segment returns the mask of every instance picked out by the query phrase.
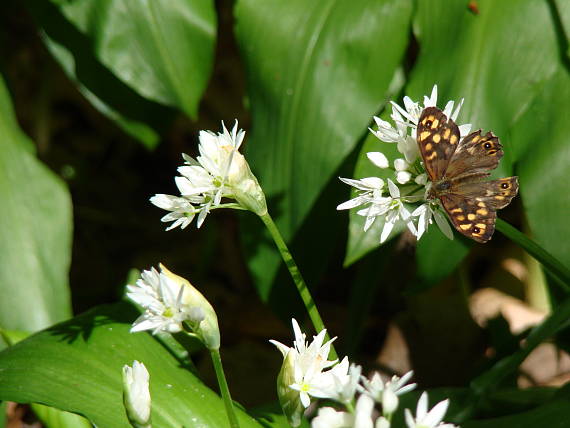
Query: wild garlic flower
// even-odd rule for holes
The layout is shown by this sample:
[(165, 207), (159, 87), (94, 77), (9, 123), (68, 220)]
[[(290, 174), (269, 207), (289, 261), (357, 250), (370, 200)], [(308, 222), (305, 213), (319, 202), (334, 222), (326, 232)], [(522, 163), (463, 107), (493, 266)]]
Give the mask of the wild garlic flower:
[(333, 400), (346, 405), (351, 404), (354, 400), (360, 378), (362, 368), (354, 364), (350, 365), (347, 356), (340, 363), (335, 365), (331, 369), (321, 373), (316, 377), (311, 395), (317, 398), (325, 398)]
[(153, 268), (143, 271), (140, 278), (135, 285), (128, 285), (126, 294), (129, 299), (144, 308), (144, 312), (133, 324), (130, 332), (137, 332), (151, 329), (154, 335), (160, 332), (176, 333), (183, 331), (185, 325), (201, 340), (208, 349), (218, 349), (220, 344), (219, 330), (216, 313), (213, 308), (200, 292), (196, 289), (185, 279), (171, 272), (160, 264), (161, 272)]
[(399, 403), (398, 395), (399, 396), (412, 390), (416, 387), (416, 383), (410, 384), (406, 384), (413, 375), (413, 370), (400, 377), (394, 375), (389, 381), (385, 382), (382, 379), (379, 373), (375, 373), (370, 380), (364, 377), (361, 378), (362, 386), (358, 389), (363, 393), (368, 395), (376, 401), (381, 404), (384, 415), (392, 415), (397, 408)]
[(444, 400), (435, 405), (432, 409), (428, 411), (428, 395), (425, 391), (420, 397), (417, 404), (416, 414), (415, 418), (412, 414), (409, 409), (405, 409), (405, 420), (408, 428), (456, 428), (456, 426), (452, 424), (442, 422), (449, 404), (449, 400)]
[(151, 398), (149, 388), (149, 373), (144, 364), (134, 360), (132, 367), (124, 365), (122, 370), (123, 386), (123, 400), (128, 419), (133, 427), (140, 428), (151, 428), (150, 422)]
[[(170, 212), (161, 218), (161, 222), (173, 222), (166, 230), (170, 230), (180, 226), (182, 229), (188, 226), (197, 215), (197, 228), (202, 225), (207, 215), (211, 210), (219, 208), (230, 208), (250, 210), (259, 215), (264, 215), (267, 211), (265, 197), (257, 179), (253, 174), (246, 160), (239, 150), (245, 136), (245, 131), (238, 129), (237, 119), (230, 133), (222, 121), (222, 132), (217, 134), (210, 131), (201, 131), (199, 135), (199, 156), (195, 159), (183, 153), (184, 165), (178, 168), (179, 176), (174, 179), (181, 196), (158, 194), (150, 198), (151, 203)], [(222, 197), (236, 202), (222, 203)]]
[(320, 384), (319, 375), (326, 369), (334, 365), (337, 361), (328, 361), (328, 355), (330, 351), (331, 343), (337, 338), (334, 338), (323, 344), (324, 339), (326, 334), (326, 330), (322, 330), (318, 335), (313, 337), (313, 341), (308, 345), (305, 334), (301, 332), (300, 328), (296, 320), (292, 318), (292, 322), (295, 338), (293, 347), (289, 347), (275, 340), (270, 340), (283, 354), (284, 359), (288, 359), (288, 366), (283, 365), (282, 370), (286, 370), (293, 375), (284, 376), (284, 379), (292, 379), (292, 382), (282, 386), (296, 391), (302, 404), (305, 408), (309, 406), (311, 400), (310, 398), (315, 393)]
[[(437, 200), (426, 200), (430, 184), (420, 158), (416, 136), (418, 121), (423, 110), (437, 105), (437, 85), (434, 85), (430, 96), (424, 96), (423, 103), (415, 102), (406, 96), (403, 100), (403, 107), (393, 102), (391, 117), (393, 124), (378, 117), (373, 117), (378, 129), (369, 129), (379, 140), (388, 143), (395, 143), (402, 157), (394, 160), (392, 169), (386, 156), (379, 152), (371, 152), (366, 155), (373, 164), (382, 169), (390, 168), (393, 172), (393, 180), (374, 177), (356, 179), (340, 178), (358, 191), (356, 197), (337, 206), (337, 210), (361, 207), (357, 214), (365, 217), (364, 231), (368, 230), (377, 219), (384, 222), (380, 235), (380, 243), (386, 242), (398, 221), (403, 223), (417, 239), (420, 239), (434, 221), (446, 236), (453, 240), (452, 230)], [(463, 103), (463, 99), (458, 103), (449, 100), (444, 109), (444, 115), (456, 121)], [(467, 135), (471, 129), (471, 124), (459, 125), (461, 137)], [(411, 205), (423, 203), (420, 207), (414, 209)], [(384, 186), (385, 180), (388, 185)]]

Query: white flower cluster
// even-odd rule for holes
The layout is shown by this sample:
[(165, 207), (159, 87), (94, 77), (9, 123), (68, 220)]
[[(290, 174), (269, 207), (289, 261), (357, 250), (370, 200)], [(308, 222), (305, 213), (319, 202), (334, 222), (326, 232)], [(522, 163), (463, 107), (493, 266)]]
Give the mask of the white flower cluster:
[[(323, 344), (326, 330), (321, 331), (309, 344), (294, 318), (292, 322), (295, 340), (292, 348), (274, 340), (270, 341), (282, 352), (284, 359), (278, 382), (278, 393), (284, 412), (292, 426), (299, 426), (301, 422), (301, 415), (314, 399), (322, 398), (334, 401), (344, 406), (346, 410), (330, 407), (321, 407), (311, 424), (311, 428), (390, 428), (391, 419), (399, 404), (399, 396), (414, 389), (417, 384), (407, 384), (414, 372), (408, 373), (401, 377), (395, 376), (385, 382), (377, 372), (369, 379), (361, 375), (361, 367), (350, 363), (346, 357), (340, 362), (327, 360), (331, 345), (335, 338)], [(427, 407), (427, 393), (423, 392), (418, 403), (415, 418), (407, 408), (405, 412), (406, 422), (409, 428), (453, 428), (454, 425), (441, 422), (447, 410), (449, 401), (445, 400), (439, 403), (428, 412)], [(374, 413), (376, 404), (381, 406), (381, 415)], [(294, 405), (296, 399), (301, 405)]]
[(208, 349), (219, 349), (220, 339), (217, 317), (213, 308), (203, 295), (185, 279), (171, 272), (162, 265), (160, 273), (154, 268), (142, 272), (141, 277), (137, 280), (136, 285), (127, 285), (127, 297), (144, 309), (143, 313), (133, 324), (131, 332), (150, 330), (155, 334), (160, 332), (177, 333), (183, 331), (185, 325), (201, 340)]
[[(157, 194), (150, 198), (151, 203), (170, 212), (160, 220), (164, 222), (174, 222), (165, 230), (170, 230), (180, 226), (182, 230), (187, 227), (197, 214), (197, 228), (201, 226), (210, 211), (217, 208), (230, 208), (250, 210), (260, 215), (266, 213), (266, 205), (263, 193), (244, 156), (238, 151), (244, 139), (245, 131), (238, 129), (237, 119), (231, 132), (227, 130), (222, 121), (223, 132), (216, 134), (210, 131), (201, 131), (199, 135), (199, 156), (195, 159), (183, 153), (185, 165), (178, 168), (179, 176), (174, 179), (181, 195), (177, 196), (165, 194)], [(222, 198), (233, 199), (234, 203), (222, 203)]]
[[(427, 192), (431, 186), (420, 158), (416, 137), (417, 123), (424, 108), (437, 106), (437, 85), (435, 85), (430, 96), (424, 96), (423, 105), (413, 101), (407, 96), (403, 98), (404, 108), (393, 102), (391, 118), (395, 125), (374, 116), (378, 130), (369, 129), (380, 141), (397, 144), (397, 149), (404, 156), (393, 161), (394, 180), (388, 179), (384, 180), (378, 177), (368, 177), (360, 179), (339, 178), (344, 182), (358, 190), (358, 196), (337, 206), (337, 210), (341, 210), (362, 207), (356, 214), (366, 217), (364, 231), (368, 230), (374, 222), (380, 219), (383, 223), (380, 239), (381, 244), (386, 241), (398, 221), (403, 222), (414, 236), (419, 240), (433, 220), (449, 239), (453, 239), (453, 232), (437, 200), (426, 200)], [(367, 157), (374, 165), (382, 169), (390, 168), (390, 163), (382, 152), (368, 152)], [(455, 122), (463, 103), (462, 99), (456, 107), (454, 101), (450, 101), (445, 105), (444, 114)], [(470, 123), (458, 126), (462, 137), (468, 134), (471, 128)], [(423, 203), (412, 211), (408, 204)]]

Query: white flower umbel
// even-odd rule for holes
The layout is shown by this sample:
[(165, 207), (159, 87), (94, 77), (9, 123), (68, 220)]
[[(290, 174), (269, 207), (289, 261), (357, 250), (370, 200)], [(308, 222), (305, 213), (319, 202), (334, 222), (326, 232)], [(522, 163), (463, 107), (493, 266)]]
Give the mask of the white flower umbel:
[(382, 405), (383, 414), (386, 416), (393, 414), (397, 408), (399, 403), (398, 395), (399, 396), (412, 390), (416, 387), (416, 383), (410, 384), (406, 384), (413, 375), (413, 370), (400, 377), (394, 375), (389, 381), (385, 382), (382, 379), (379, 373), (375, 373), (369, 381), (363, 376), (361, 380), (363, 386), (359, 388), (363, 393), (369, 396)]
[(405, 420), (408, 428), (456, 428), (456, 426), (452, 424), (441, 422), (447, 410), (449, 404), (449, 400), (444, 400), (435, 405), (432, 409), (428, 411), (428, 396), (425, 391), (420, 397), (417, 406), (415, 418), (412, 414), (409, 409), (405, 409)]
[(306, 341), (306, 335), (302, 333), (298, 324), (295, 319), (291, 319), (295, 336), (294, 347), (289, 347), (275, 340), (270, 340), (282, 353), (285, 359), (290, 359), (288, 367), (283, 366), (282, 370), (287, 369), (293, 376), (284, 376), (285, 379), (293, 379), (293, 382), (285, 386), (296, 391), (302, 404), (305, 408), (309, 406), (310, 402), (310, 397), (317, 391), (318, 383), (316, 383), (322, 371), (334, 365), (337, 361), (328, 361), (328, 356), (331, 344), (336, 338), (334, 338), (323, 344), (324, 339), (326, 334), (326, 330), (322, 330), (318, 335), (313, 337), (313, 341), (309, 344)]
[[(367, 153), (368, 159), (377, 166), (384, 169), (389, 168), (393, 174), (393, 180), (370, 177), (358, 180), (341, 177), (342, 181), (356, 188), (358, 192), (354, 198), (339, 205), (338, 210), (365, 206), (356, 213), (365, 217), (364, 229), (365, 233), (377, 219), (384, 222), (380, 238), (381, 243), (387, 240), (397, 221), (402, 220), (411, 232), (419, 239), (423, 236), (433, 219), (447, 237), (453, 237), (452, 231), (436, 200), (426, 200), (427, 190), (431, 186), (420, 157), (416, 136), (418, 121), (424, 108), (436, 106), (438, 96), (437, 85), (434, 85), (430, 96), (424, 96), (423, 103), (416, 102), (406, 96), (403, 100), (403, 107), (393, 102), (391, 117), (393, 123), (374, 117), (377, 129), (369, 129), (379, 140), (389, 143), (397, 143), (397, 149), (404, 156), (395, 160), (391, 169), (388, 160), (380, 151)], [(443, 111), (446, 116), (456, 121), (463, 103), (463, 99), (458, 102), (448, 101)], [(415, 204), (419, 202), (426, 202), (410, 214), (405, 204)], [(471, 128), (470, 124), (458, 126), (462, 137), (468, 134)], [(384, 186), (384, 182), (388, 182), (388, 186)]]
[[(202, 225), (207, 215), (211, 210), (224, 207), (249, 210), (263, 216), (267, 211), (265, 197), (259, 184), (243, 155), (238, 151), (244, 139), (245, 131), (238, 129), (237, 119), (230, 133), (222, 122), (222, 132), (217, 134), (209, 131), (201, 131), (199, 135), (199, 156), (195, 159), (183, 153), (185, 164), (177, 169), (181, 176), (176, 177), (175, 181), (181, 196), (158, 194), (149, 199), (155, 205), (170, 212), (160, 220), (164, 222), (173, 222), (166, 230), (170, 230), (179, 226), (183, 228), (187, 227), (197, 214), (197, 228)], [(235, 202), (222, 203), (222, 197)]]
[(132, 367), (124, 364), (122, 373), (123, 383), (123, 400), (128, 418), (132, 426), (136, 428), (151, 428), (150, 422), (151, 398), (149, 388), (149, 374), (144, 364), (134, 360)]
[(209, 349), (219, 349), (220, 339), (217, 317), (213, 308), (200, 292), (196, 289), (185, 279), (171, 272), (160, 264), (161, 270), (160, 274), (156, 269), (146, 270), (141, 273), (141, 278), (133, 285), (127, 285), (127, 297), (134, 302), (144, 308), (144, 312), (133, 324), (130, 332), (137, 332), (147, 330), (152, 330), (154, 334), (161, 332), (176, 333), (183, 330), (183, 324), (187, 325), (191, 330), (204, 344)]

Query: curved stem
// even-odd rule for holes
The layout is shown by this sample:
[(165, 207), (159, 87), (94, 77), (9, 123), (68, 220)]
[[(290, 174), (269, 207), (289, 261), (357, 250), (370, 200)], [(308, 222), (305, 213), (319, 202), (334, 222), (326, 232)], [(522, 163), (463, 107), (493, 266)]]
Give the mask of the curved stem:
[[(289, 250), (277, 227), (268, 213), (260, 216), (270, 233), (279, 251), (284, 262), (288, 269), (311, 320), (314, 327), (317, 333), (326, 328), (321, 318), (315, 303), (294, 259)], [(338, 358), (334, 345), (331, 344), (330, 355), (334, 360)], [(324, 341), (330, 340), (328, 330)]]
[(221, 358), (219, 350), (210, 350), (210, 353), (212, 360), (218, 383), (225, 407), (229, 422), (231, 428), (239, 428), (239, 424), (234, 410), (233, 404), (224, 371), (223, 370)]
[(496, 224), (496, 229), (517, 244), (538, 261), (550, 272), (554, 280), (566, 291), (570, 291), (570, 270), (543, 248), (514, 227), (501, 219), (497, 217)]

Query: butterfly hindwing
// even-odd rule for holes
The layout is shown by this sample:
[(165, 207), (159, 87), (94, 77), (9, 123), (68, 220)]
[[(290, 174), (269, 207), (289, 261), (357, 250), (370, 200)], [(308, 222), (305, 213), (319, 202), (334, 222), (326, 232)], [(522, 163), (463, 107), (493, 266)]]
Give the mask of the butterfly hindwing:
[(460, 138), (460, 134), (458, 126), (436, 107), (429, 107), (424, 109), (418, 121), (417, 132), (417, 139), (418, 145), (424, 164), (428, 176), (431, 181), (437, 181), (442, 178), (455, 151), (459, 143)]
[(468, 198), (462, 195), (454, 194), (445, 194), (440, 197), (440, 201), (456, 230), (469, 238), (481, 243), (485, 243), (491, 239), (495, 229), (496, 213), (495, 209), (490, 208), (483, 202)]
[(496, 180), (482, 182), (452, 181), (449, 192), (440, 196), (440, 200), (456, 230), (468, 237), (482, 243), (490, 240), (495, 228), (496, 210), (506, 207), (518, 192), (518, 177), (509, 177)]
[(498, 138), (490, 132), (482, 136), (480, 130), (471, 133), (462, 139), (459, 144), (450, 161), (445, 173), (446, 177), (450, 179), (458, 177), (486, 172), (495, 169), (503, 155), (502, 147)]

